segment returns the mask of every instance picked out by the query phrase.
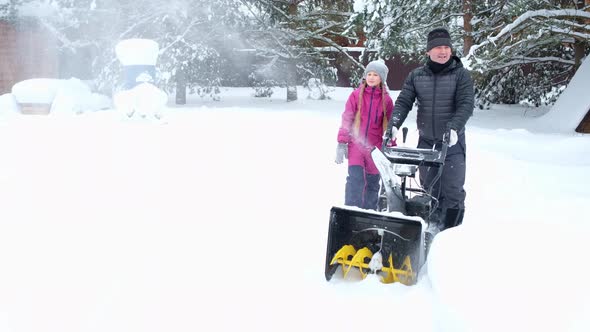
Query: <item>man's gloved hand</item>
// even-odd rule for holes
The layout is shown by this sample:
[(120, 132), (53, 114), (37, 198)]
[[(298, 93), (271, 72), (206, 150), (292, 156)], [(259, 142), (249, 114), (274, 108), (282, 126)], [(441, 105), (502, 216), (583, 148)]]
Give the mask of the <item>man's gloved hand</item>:
[(457, 130), (451, 129), (450, 130), (449, 143), (449, 147), (451, 147), (455, 145), (458, 141), (458, 135), (456, 131)]
[(335, 160), (336, 164), (342, 164), (345, 158), (348, 159), (348, 147), (346, 143), (338, 143), (336, 152), (336, 156)]

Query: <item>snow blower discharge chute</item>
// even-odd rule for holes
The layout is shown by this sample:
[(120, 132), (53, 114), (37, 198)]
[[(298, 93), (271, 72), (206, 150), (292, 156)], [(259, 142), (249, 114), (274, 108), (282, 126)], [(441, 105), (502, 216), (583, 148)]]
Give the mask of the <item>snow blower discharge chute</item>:
[[(387, 147), (385, 141), (381, 149), (374, 149), (371, 155), (381, 175), (381, 189), (379, 197), (379, 205), (377, 211), (345, 206), (331, 208), (330, 215), (325, 268), (325, 278), (329, 282), (335, 274), (342, 279), (363, 279), (369, 274), (379, 274), (383, 283), (399, 282), (406, 285), (414, 285), (417, 281), (417, 275), (425, 261), (432, 239), (438, 232), (438, 221), (433, 214), (438, 204), (438, 198), (432, 196), (432, 187), (422, 187), (416, 179), (419, 169), (435, 168), (435, 177), (430, 183), (435, 183), (441, 176), (448, 146), (448, 134), (442, 142), (431, 149), (423, 149), (403, 147)], [(408, 128), (403, 128), (403, 141), (404, 146)], [(339, 269), (341, 273), (336, 274)]]

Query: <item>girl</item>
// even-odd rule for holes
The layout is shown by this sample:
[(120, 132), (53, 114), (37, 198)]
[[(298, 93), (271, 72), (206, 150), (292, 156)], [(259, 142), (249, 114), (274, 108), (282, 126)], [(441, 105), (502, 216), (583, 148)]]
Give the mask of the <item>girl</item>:
[(387, 94), (386, 82), (389, 68), (381, 61), (372, 61), (366, 67), (361, 85), (351, 93), (346, 103), (337, 137), (338, 142), (336, 164), (342, 164), (344, 157), (348, 158), (348, 173), (345, 190), (345, 205), (358, 207), (366, 209), (377, 209), (380, 175), (371, 157), (371, 152), (374, 147), (381, 148), (383, 140), (383, 135), (394, 107), (391, 97)]

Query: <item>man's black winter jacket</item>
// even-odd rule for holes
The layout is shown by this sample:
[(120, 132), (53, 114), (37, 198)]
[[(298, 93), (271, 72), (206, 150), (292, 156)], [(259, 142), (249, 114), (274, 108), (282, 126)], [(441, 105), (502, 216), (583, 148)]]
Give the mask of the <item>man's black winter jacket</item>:
[(429, 140), (441, 140), (444, 134), (450, 129), (456, 130), (458, 134), (462, 134), (468, 118), (472, 115), (474, 107), (474, 90), (471, 76), (458, 57), (454, 56), (451, 59), (452, 63), (437, 74), (433, 73), (431, 69), (426, 65), (413, 70), (406, 79), (403, 87), (396, 101), (394, 110), (391, 117), (390, 126), (400, 127), (406, 118), (414, 103), (417, 98), (417, 126), (420, 136)]

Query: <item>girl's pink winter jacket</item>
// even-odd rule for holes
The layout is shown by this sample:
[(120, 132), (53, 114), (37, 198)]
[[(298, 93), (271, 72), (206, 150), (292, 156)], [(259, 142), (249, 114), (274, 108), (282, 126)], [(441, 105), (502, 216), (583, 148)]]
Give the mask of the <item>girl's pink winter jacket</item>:
[[(358, 128), (358, 136), (354, 137), (353, 132), (353, 128), (356, 114), (358, 107), (359, 96), (361, 92), (361, 87), (354, 90), (349, 97), (345, 106), (345, 110), (342, 115), (342, 123), (338, 133), (338, 143), (353, 143), (362, 145), (368, 148), (375, 147), (381, 148), (383, 140), (384, 129), (382, 98), (382, 92), (380, 87), (372, 87), (366, 86), (363, 93), (361, 109), (360, 124)], [(392, 99), (387, 92), (385, 92), (386, 104), (386, 120), (390, 119), (394, 107)]]

